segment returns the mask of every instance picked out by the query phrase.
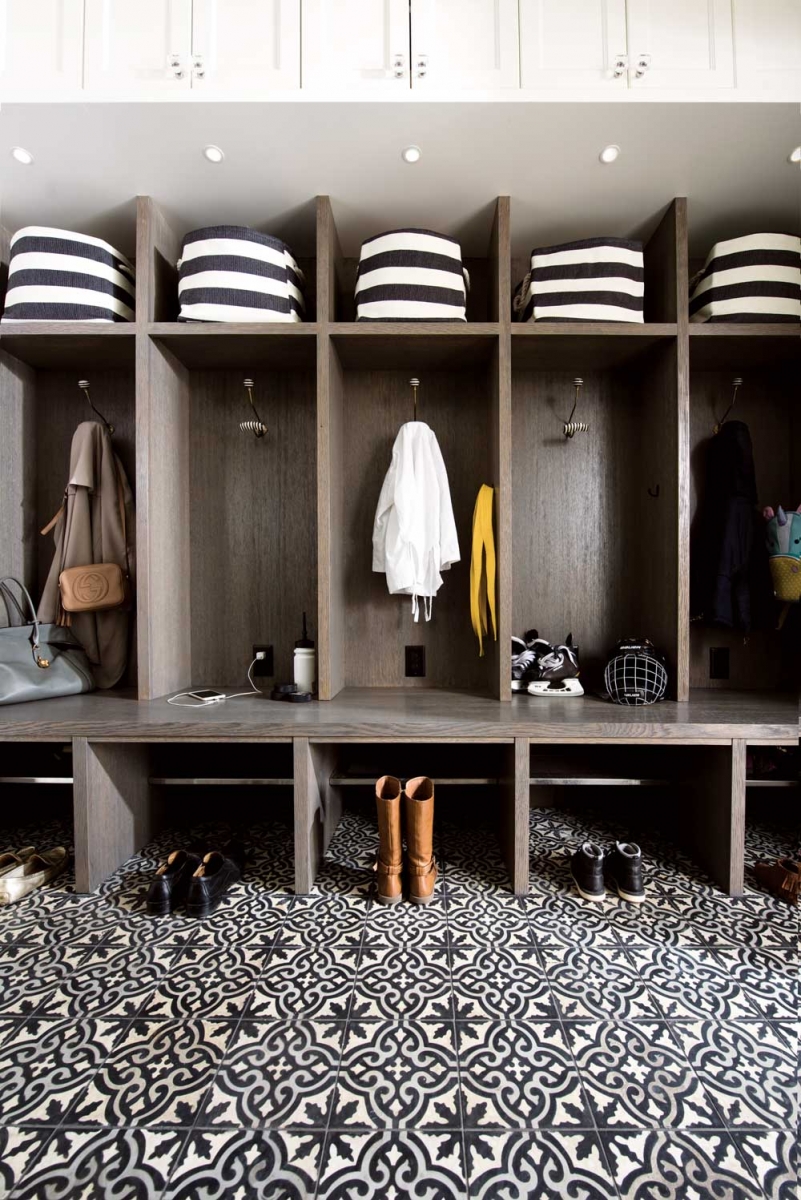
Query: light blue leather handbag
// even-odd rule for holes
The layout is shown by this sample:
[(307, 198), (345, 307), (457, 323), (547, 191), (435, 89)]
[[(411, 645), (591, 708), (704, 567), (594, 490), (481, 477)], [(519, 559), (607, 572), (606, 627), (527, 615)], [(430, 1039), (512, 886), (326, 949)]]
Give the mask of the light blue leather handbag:
[[(22, 583), (11, 576), (0, 580), (0, 596), (4, 602), (9, 621), (19, 619), (19, 623), (0, 629), (0, 705), (51, 698), (92, 691), (95, 685), (87, 657), (79, 642), (68, 628), (53, 624), (39, 624), (31, 597)], [(27, 615), (11, 588), (13, 583), (28, 603)]]

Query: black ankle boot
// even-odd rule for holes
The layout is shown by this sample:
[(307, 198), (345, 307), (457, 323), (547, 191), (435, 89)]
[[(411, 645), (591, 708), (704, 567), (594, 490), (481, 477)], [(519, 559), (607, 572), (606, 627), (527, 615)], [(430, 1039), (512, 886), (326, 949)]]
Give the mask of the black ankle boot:
[(166, 863), (159, 868), (147, 894), (147, 911), (149, 915), (160, 916), (169, 914), (186, 898), (191, 877), (200, 865), (201, 859), (198, 855), (178, 849), (170, 854)]
[(571, 873), (577, 889), (582, 898), (595, 901), (603, 901), (605, 896), (604, 873), (604, 854), (602, 849), (592, 842), (585, 842), (571, 857)]
[(617, 842), (614, 849), (604, 862), (604, 874), (621, 898), (633, 903), (641, 903), (645, 897), (645, 891), (642, 879), (642, 857), (640, 847), (633, 843), (625, 843)]

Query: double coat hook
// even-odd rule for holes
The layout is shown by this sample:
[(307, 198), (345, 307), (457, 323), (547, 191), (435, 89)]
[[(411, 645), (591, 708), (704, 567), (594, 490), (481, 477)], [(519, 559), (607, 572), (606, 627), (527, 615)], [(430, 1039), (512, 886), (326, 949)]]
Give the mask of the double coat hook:
[(580, 393), (584, 382), (582, 378), (578, 377), (573, 380), (573, 385), (575, 389), (575, 394), (573, 406), (569, 418), (563, 425), (563, 431), (565, 439), (572, 439), (576, 433), (589, 431), (589, 424), (583, 421), (575, 421), (574, 417), (576, 410)]
[(78, 381), (78, 385), (85, 395), (89, 405), (92, 410), (105, 426), (110, 434), (113, 435), (115, 431), (114, 426), (110, 424), (101, 412), (96, 407), (91, 398), (89, 391), (90, 384), (88, 380), (83, 379)]
[(721, 420), (714, 425), (713, 432), (716, 436), (720, 431), (734, 407), (737, 399), (738, 392), (744, 383), (742, 377), (736, 377), (732, 380), (733, 392), (732, 399)]
[(239, 425), (240, 430), (245, 433), (252, 432), (257, 439), (263, 438), (268, 431), (267, 426), (263, 423), (257, 410), (254, 402), (252, 390), (254, 386), (254, 379), (247, 378), (242, 382), (248, 394), (249, 401), (255, 417), (255, 420), (242, 421)]

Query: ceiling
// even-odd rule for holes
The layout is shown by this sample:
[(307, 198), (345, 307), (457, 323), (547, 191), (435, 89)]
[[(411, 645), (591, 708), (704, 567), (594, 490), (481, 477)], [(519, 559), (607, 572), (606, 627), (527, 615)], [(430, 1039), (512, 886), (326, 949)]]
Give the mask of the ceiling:
[[(786, 163), (788, 152), (801, 141), (801, 120), (797, 105), (717, 103), (709, 104), (373, 103), (191, 103), (5, 105), (0, 112), (0, 220), (12, 231), (24, 224), (50, 224), (102, 236), (129, 254), (134, 248), (134, 196), (152, 194), (179, 232), (214, 223), (245, 223), (287, 238), (298, 256), (313, 254), (313, 196), (329, 193), (345, 253), (356, 254), (363, 237), (397, 226), (422, 226), (460, 237), (466, 255), (486, 253), (494, 196), (511, 195), (514, 255), (524, 256), (532, 246), (583, 236), (647, 236), (673, 196), (689, 197), (691, 255), (704, 256), (714, 240), (757, 230), (799, 231), (801, 170)], [(601, 166), (597, 154), (607, 143), (618, 143), (623, 151), (615, 165)], [(412, 142), (422, 147), (422, 161), (410, 167), (401, 160), (400, 150)], [(225, 163), (210, 165), (200, 152), (209, 142), (223, 147)], [(8, 153), (19, 144), (36, 156), (32, 167), (19, 166)]]

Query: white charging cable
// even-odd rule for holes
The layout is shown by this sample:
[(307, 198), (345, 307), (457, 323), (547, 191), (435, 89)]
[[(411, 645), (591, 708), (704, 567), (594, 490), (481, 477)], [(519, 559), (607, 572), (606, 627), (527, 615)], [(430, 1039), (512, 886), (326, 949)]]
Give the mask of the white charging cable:
[(180, 693), (168, 698), (167, 703), (180, 707), (195, 708), (210, 707), (224, 702), (228, 699), (247, 697), (264, 694), (255, 684), (252, 673), (256, 662), (266, 658), (265, 651), (259, 651), (248, 667), (247, 676), (251, 691), (230, 694), (215, 692), (211, 689), (199, 689)]

